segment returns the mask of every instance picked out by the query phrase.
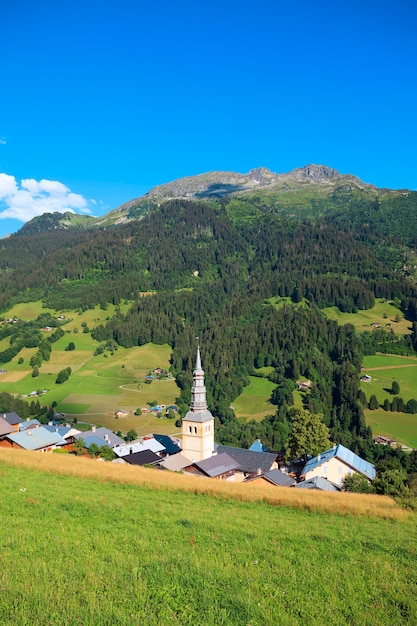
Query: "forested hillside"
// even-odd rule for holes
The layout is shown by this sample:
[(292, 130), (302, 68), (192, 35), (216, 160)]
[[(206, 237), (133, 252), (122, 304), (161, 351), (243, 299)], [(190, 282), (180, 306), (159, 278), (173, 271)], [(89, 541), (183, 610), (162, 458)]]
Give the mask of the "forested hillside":
[[(12, 303), (39, 299), (54, 310), (83, 309), (129, 300), (134, 302), (126, 315), (119, 313), (92, 332), (96, 341), (113, 341), (126, 348), (151, 342), (172, 345), (172, 368), (182, 391), (180, 407), (188, 404), (196, 335), (204, 348), (204, 362), (210, 405), (216, 417), (218, 437), (224, 442), (240, 443), (246, 439), (249, 426), (238, 423), (229, 407), (257, 368), (269, 365), (274, 370), (269, 376), (276, 387), (273, 397), (277, 412), (257, 427), (268, 445), (278, 450), (284, 446), (291, 423), (292, 392), (297, 379), (304, 377), (312, 381), (311, 391), (303, 401), (310, 411), (322, 414), (333, 438), (371, 458), (374, 453), (370, 431), (366, 427), (361, 404), (358, 400), (359, 373), (363, 354), (381, 350), (411, 353), (416, 345), (416, 331), (406, 338), (394, 334), (389, 329), (358, 336), (352, 325), (340, 327), (320, 310), (333, 305), (348, 313), (372, 307), (376, 297), (398, 302), (412, 323), (417, 317), (417, 290), (406, 264), (413, 254), (413, 229), (417, 194), (371, 198), (368, 191), (337, 191), (330, 197), (304, 203), (305, 211), (283, 211), (279, 199), (259, 195), (203, 200), (169, 200), (136, 221), (98, 229), (52, 228), (52, 232), (35, 232), (31, 228), (0, 243), (0, 305), (3, 310)], [(270, 298), (281, 298), (282, 304), (276, 307)]]

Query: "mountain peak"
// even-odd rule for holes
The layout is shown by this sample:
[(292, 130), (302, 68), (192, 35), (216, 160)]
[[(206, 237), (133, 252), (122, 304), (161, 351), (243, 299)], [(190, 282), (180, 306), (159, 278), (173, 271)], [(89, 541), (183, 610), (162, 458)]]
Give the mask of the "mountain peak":
[(323, 181), (332, 179), (336, 176), (340, 176), (339, 172), (332, 168), (322, 165), (311, 164), (300, 168), (296, 169), (289, 173), (292, 174), (296, 173), (305, 178), (310, 179), (314, 181)]

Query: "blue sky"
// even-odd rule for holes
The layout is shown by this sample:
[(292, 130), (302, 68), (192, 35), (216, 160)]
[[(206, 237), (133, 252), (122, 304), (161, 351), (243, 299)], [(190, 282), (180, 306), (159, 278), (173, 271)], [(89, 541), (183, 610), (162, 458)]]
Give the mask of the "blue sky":
[(213, 170), (230, 170), (244, 173), (260, 165), (279, 173), (311, 163), (322, 163), (382, 187), (417, 189), (417, 4), (413, 0), (348, 2), (259, 0), (252, 2), (230, 0), (203, 2), (121, 0), (107, 3), (93, 0), (15, 0), (2, 6), (0, 125), (0, 236), (17, 230), (28, 219), (44, 211), (69, 209), (100, 215), (164, 182)]

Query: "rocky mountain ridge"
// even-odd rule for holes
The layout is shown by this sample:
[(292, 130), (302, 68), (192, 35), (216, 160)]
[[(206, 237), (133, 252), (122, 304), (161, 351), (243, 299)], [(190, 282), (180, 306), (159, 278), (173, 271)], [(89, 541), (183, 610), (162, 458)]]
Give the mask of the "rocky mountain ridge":
[(255, 168), (245, 174), (229, 171), (214, 171), (193, 176), (188, 176), (154, 187), (144, 195), (127, 202), (98, 218), (75, 216), (71, 219), (66, 216), (58, 214), (46, 219), (47, 214), (36, 218), (22, 228), (19, 234), (31, 234), (35, 232), (58, 229), (99, 227), (125, 223), (140, 218), (168, 200), (177, 199), (197, 199), (204, 200), (228, 198), (233, 197), (270, 203), (283, 203), (288, 207), (293, 206), (295, 211), (304, 206), (310, 206), (312, 198), (322, 199), (335, 194), (349, 195), (357, 192), (375, 197), (404, 194), (407, 190), (399, 190), (380, 189), (373, 185), (364, 182), (354, 175), (340, 173), (335, 169), (324, 165), (310, 164), (300, 168), (294, 169), (287, 173), (275, 173), (264, 167)]

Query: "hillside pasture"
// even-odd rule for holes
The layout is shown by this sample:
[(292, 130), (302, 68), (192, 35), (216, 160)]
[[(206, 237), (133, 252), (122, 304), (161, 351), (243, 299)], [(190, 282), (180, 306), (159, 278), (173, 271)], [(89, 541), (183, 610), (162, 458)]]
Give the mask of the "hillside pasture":
[(374, 435), (381, 435), (395, 440), (399, 443), (415, 449), (417, 449), (417, 414), (411, 414), (396, 412), (386, 411), (381, 408), (374, 410), (365, 410), (364, 412), (367, 426), (371, 426)]
[[(403, 397), (404, 403), (413, 398), (417, 400), (417, 357), (378, 354), (370, 356), (365, 356), (363, 360), (363, 373), (369, 374), (373, 379), (369, 382), (360, 382), (368, 403), (371, 395), (375, 395), (381, 406), (386, 398), (391, 402), (394, 396), (390, 392), (393, 381), (397, 381), (400, 387), (399, 397)], [(396, 440), (400, 443), (417, 449), (417, 415), (397, 412), (385, 411), (381, 409), (365, 411), (366, 423), (371, 426), (374, 435), (379, 434)]]
[(364, 357), (362, 372), (368, 374), (373, 378), (370, 382), (361, 382), (361, 387), (369, 401), (370, 395), (375, 394), (380, 404), (387, 398), (391, 401), (393, 397), (390, 392), (393, 380), (398, 382), (400, 386), (400, 395), (406, 403), (411, 398), (417, 399), (417, 358), (413, 357), (399, 357), (391, 355), (376, 355)]
[(254, 419), (260, 422), (266, 415), (275, 413), (276, 409), (270, 402), (271, 395), (276, 385), (267, 379), (262, 377), (250, 376), (250, 383), (234, 401), (233, 404), (234, 410), (237, 417), (244, 420), (249, 419)]
[(412, 565), (417, 537), (415, 515), (407, 514), (388, 498), (353, 494), (322, 494), (282, 488), (268, 490), (133, 467), (124, 467), (61, 455), (26, 454), (0, 448), (2, 532), (2, 592), (0, 596), (0, 622), (6, 626), (34, 623), (44, 626), (63, 624), (116, 625), (137, 624), (191, 626), (198, 624), (240, 626), (268, 624), (329, 624), (367, 626), (417, 623), (417, 570)]
[[(402, 312), (394, 303), (381, 299), (376, 301), (372, 308), (365, 310), (360, 310), (356, 313), (348, 313), (342, 312), (336, 307), (327, 307), (322, 310), (328, 318), (337, 321), (339, 325), (351, 324), (355, 327), (357, 331), (368, 331), (372, 332), (373, 328), (371, 324), (375, 322), (379, 324), (381, 328), (385, 328), (391, 330), (396, 334), (406, 335), (411, 333), (412, 325), (410, 321), (406, 320)], [(398, 323), (395, 319), (399, 319)], [(390, 323), (390, 327), (386, 326)]]
[[(120, 347), (112, 353), (106, 350), (103, 354), (94, 356), (94, 351), (99, 344), (92, 339), (90, 333), (67, 333), (53, 344), (50, 360), (44, 361), (39, 369), (39, 377), (33, 378), (29, 364), (30, 358), (36, 353), (37, 348), (24, 349), (9, 363), (5, 364), (6, 374), (0, 377), (0, 391), (21, 395), (27, 395), (39, 389), (48, 391), (42, 397), (42, 404), (57, 403), (56, 410), (81, 420), (85, 419), (124, 432), (133, 428), (140, 434), (148, 434), (150, 425), (154, 430), (157, 425), (160, 433), (171, 433), (176, 429), (172, 420), (159, 420), (152, 415), (140, 416), (133, 416), (136, 409), (154, 400), (157, 404), (175, 404), (179, 391), (174, 379), (156, 381), (149, 385), (143, 382), (145, 376), (157, 366), (169, 371), (171, 351), (170, 345), (157, 345), (153, 344), (127, 349)], [(59, 385), (55, 383), (57, 372), (69, 366), (72, 371), (70, 378), (64, 383)], [(114, 412), (121, 408), (127, 410), (130, 416), (122, 422), (114, 419)], [(65, 350), (71, 340), (75, 345), (75, 350)], [(24, 357), (24, 364), (17, 365), (19, 356)]]

